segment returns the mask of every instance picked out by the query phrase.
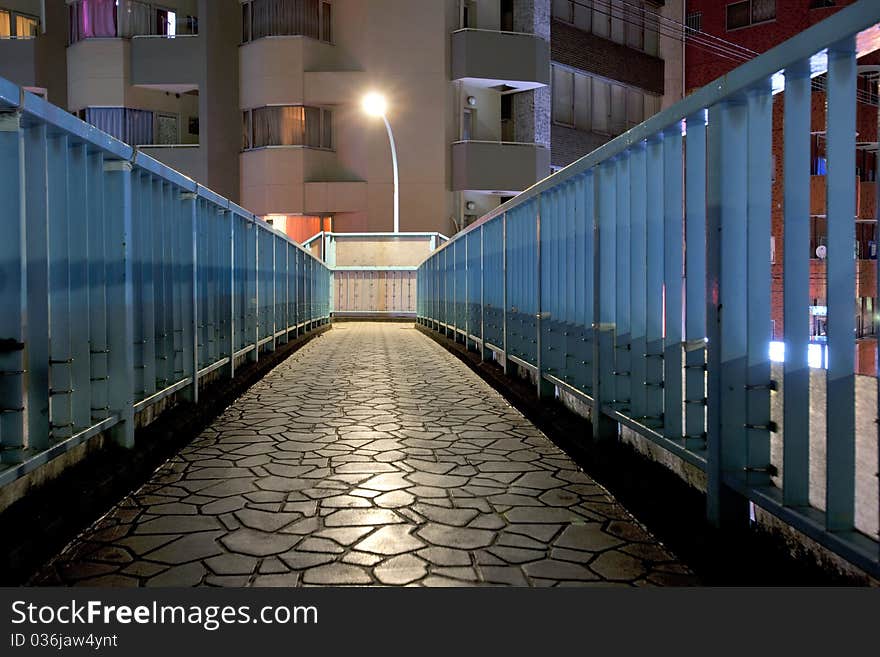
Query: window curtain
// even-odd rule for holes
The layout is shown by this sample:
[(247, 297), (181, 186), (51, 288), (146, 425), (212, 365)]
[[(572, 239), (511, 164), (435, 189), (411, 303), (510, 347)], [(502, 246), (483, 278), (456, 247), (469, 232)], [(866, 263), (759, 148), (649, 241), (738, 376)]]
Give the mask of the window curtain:
[(116, 138), (129, 144), (138, 145), (147, 145), (153, 143), (153, 113), (149, 111), (124, 108), (87, 108), (85, 114), (85, 121)]
[(124, 37), (130, 37), (138, 35), (148, 35), (154, 33), (151, 7), (148, 3), (137, 0), (120, 0), (119, 5), (120, 35)]
[(117, 37), (116, 12), (116, 0), (82, 0), (70, 6), (70, 42), (73, 43), (85, 38), (102, 37)]
[(34, 18), (20, 15), (16, 15), (16, 34), (18, 38), (34, 38), (38, 36), (39, 32), (39, 22)]
[[(332, 144), (332, 136), (331, 111), (313, 107), (293, 106), (259, 107), (250, 111), (252, 124), (248, 126), (248, 112), (243, 113), (243, 145), (244, 149), (270, 146), (301, 146), (330, 148)], [(254, 141), (249, 145), (248, 135), (252, 133)]]
[(11, 37), (11, 19), (9, 11), (0, 11), (0, 37)]
[(252, 39), (268, 36), (289, 35), (302, 35), (320, 39), (320, 23), (319, 0), (254, 0), (252, 4)]
[(304, 145), (317, 148), (321, 147), (321, 133), (320, 129), (321, 113), (320, 108), (305, 107), (305, 138)]

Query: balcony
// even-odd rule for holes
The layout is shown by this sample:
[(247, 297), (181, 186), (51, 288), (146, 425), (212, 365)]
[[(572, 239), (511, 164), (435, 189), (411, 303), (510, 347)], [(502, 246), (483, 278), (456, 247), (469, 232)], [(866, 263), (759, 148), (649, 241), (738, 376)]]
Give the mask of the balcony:
[(459, 141), (452, 144), (453, 190), (494, 191), (516, 192), (524, 190), (548, 175), (550, 171), (550, 150), (538, 144), (527, 143), (485, 141)]
[(451, 56), (451, 76), (453, 80), (464, 80), (474, 83), (481, 81), (492, 84), (503, 84), (521, 91), (548, 85), (550, 73), (550, 50), (548, 42), (532, 34), (473, 29), (462, 29), (452, 33)]
[(198, 36), (136, 36), (131, 39), (131, 85), (182, 85), (197, 86), (201, 77), (202, 60), (201, 55), (201, 43)]

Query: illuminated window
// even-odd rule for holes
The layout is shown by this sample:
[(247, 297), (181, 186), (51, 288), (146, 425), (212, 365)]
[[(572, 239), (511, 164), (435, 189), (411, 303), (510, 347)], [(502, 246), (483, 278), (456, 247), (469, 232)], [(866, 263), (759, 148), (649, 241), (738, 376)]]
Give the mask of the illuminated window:
[(324, 0), (250, 0), (242, 4), (242, 43), (269, 36), (305, 36), (329, 42), (332, 40), (332, 4)]
[(242, 143), (243, 150), (272, 146), (303, 146), (328, 149), (332, 148), (332, 111), (328, 109), (300, 106), (269, 106), (244, 111), (242, 125), (243, 130)]
[(30, 39), (38, 36), (40, 31), (40, 21), (37, 17), (4, 9), (0, 9), (0, 38)]

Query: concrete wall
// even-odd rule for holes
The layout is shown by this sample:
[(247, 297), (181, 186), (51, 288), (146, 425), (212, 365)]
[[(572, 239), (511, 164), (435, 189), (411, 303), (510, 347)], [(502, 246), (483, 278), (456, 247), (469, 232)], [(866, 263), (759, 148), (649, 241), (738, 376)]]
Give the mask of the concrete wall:
[[(662, 30), (659, 39), (659, 55), (663, 60), (664, 64), (663, 83), (663, 97), (661, 109), (665, 109), (682, 99), (684, 95), (684, 78), (685, 70), (684, 65), (685, 49), (681, 41), (668, 30)], [(679, 23), (685, 23), (685, 0), (667, 0), (660, 10), (661, 15), (666, 18)], [(665, 35), (668, 31), (669, 35)]]
[(7, 79), (20, 86), (37, 86), (36, 57), (36, 40), (0, 39), (0, 76)]
[(193, 147), (141, 147), (139, 150), (172, 168), (182, 172), (200, 182), (206, 180), (207, 174), (204, 155), (201, 148), (197, 145)]
[(536, 144), (513, 144), (468, 142), (462, 142), (452, 145), (453, 163), (453, 189), (457, 190), (522, 191), (547, 175), (550, 167), (550, 151), (544, 147)]
[(333, 257), (332, 264), (336, 266), (360, 267), (419, 266), (431, 252), (430, 237), (382, 236), (372, 237), (342, 237), (334, 238)]
[(518, 34), (482, 31), (466, 30), (453, 33), (452, 40), (451, 68), (453, 79), (474, 78), (530, 81), (542, 84), (549, 84), (549, 47), (547, 41), (538, 36), (530, 34)]
[(239, 108), (238, 45), (241, 39), (241, 10), (237, 0), (198, 0), (200, 40), (203, 50), (199, 102), (200, 142), (203, 147), (207, 173), (206, 186), (236, 202), (241, 202), (239, 178), (241, 135), (241, 115)]

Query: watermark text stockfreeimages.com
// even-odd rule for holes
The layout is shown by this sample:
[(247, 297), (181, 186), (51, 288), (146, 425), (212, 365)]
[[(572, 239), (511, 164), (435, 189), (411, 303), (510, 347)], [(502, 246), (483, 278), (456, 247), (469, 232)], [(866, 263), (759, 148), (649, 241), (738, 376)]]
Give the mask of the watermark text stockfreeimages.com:
[(141, 605), (110, 605), (98, 600), (79, 602), (75, 600), (62, 604), (36, 604), (19, 600), (13, 602), (11, 606), (13, 625), (41, 626), (58, 624), (63, 625), (132, 625), (186, 625), (199, 626), (208, 631), (215, 631), (225, 625), (258, 624), (318, 624), (317, 606), (266, 606), (254, 608), (248, 605), (173, 605), (161, 604), (157, 601)]

